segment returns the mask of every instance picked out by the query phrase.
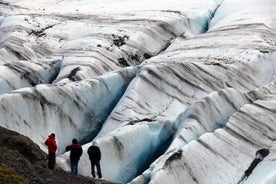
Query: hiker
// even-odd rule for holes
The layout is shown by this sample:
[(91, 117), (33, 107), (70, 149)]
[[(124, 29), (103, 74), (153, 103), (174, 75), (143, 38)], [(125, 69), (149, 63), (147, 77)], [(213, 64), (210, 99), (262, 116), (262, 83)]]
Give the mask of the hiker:
[(269, 154), (269, 150), (265, 148), (259, 150), (257, 150), (255, 154), (255, 158), (251, 163), (248, 169), (245, 171), (243, 176), (242, 176), (238, 182), (238, 184), (240, 184), (244, 183), (251, 174), (257, 165)]
[(51, 133), (48, 137), (46, 141), (43, 143), (48, 146), (48, 168), (52, 170), (54, 170), (54, 169), (56, 162), (56, 155), (57, 145), (55, 137), (55, 134), (53, 133)]
[(255, 155), (255, 158), (249, 167), (245, 172), (245, 177), (248, 177), (252, 172), (257, 165), (269, 154), (269, 150), (264, 148), (259, 150), (258, 150)]
[(66, 151), (70, 151), (70, 156), (71, 168), (71, 172), (75, 174), (76, 175), (78, 175), (78, 163), (83, 152), (81, 145), (79, 144), (76, 138), (75, 137), (72, 141), (72, 144), (66, 147)]
[(101, 152), (96, 142), (92, 142), (94, 143), (88, 148), (87, 153), (89, 156), (89, 157), (91, 164), (91, 173), (94, 179), (95, 177), (95, 171), (94, 169), (96, 165), (97, 170), (98, 178), (102, 178), (100, 163), (101, 157)]

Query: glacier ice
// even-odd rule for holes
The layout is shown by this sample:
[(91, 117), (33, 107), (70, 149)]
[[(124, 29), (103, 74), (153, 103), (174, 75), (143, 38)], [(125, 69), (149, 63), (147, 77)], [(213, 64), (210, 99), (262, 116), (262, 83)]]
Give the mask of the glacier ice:
[[(192, 1), (186, 0), (173, 0), (169, 2), (162, 0), (145, 1), (71, 0), (54, 1), (44, 0), (36, 3), (25, 0), (4, 0), (0, 8), (0, 126), (16, 131), (29, 137), (45, 151), (44, 140), (51, 131), (56, 133), (59, 147), (57, 160), (59, 167), (70, 171), (65, 147), (74, 138), (79, 139), (85, 152), (96, 139), (102, 151), (102, 172), (104, 178), (115, 182), (136, 184), (191, 183), (238, 183), (254, 158), (255, 152), (261, 148), (268, 148), (271, 152), (253, 171), (244, 183), (253, 184), (258, 183), (268, 184), (275, 183), (275, 113), (276, 103), (275, 64), (276, 58), (275, 45), (275, 2), (271, 0), (223, 0)], [(88, 156), (86, 152), (81, 158), (79, 165), (80, 174), (91, 177)]]

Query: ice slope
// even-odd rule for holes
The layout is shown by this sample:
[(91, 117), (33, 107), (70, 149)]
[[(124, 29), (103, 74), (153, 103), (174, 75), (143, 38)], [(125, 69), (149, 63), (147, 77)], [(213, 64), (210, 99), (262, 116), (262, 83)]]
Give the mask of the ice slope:
[(84, 80), (79, 82), (52, 84), (53, 85), (41, 84), (31, 88), (22, 88), (0, 96), (0, 118), (1, 126), (17, 131), (29, 137), (37, 143), (42, 148), (46, 151), (44, 144), (45, 135), (51, 132), (58, 132), (57, 136), (59, 148), (58, 153), (63, 153), (68, 142), (73, 136), (82, 142), (86, 142), (96, 136), (101, 127), (103, 122), (107, 117), (112, 109), (120, 99), (128, 84), (136, 74), (136, 68), (130, 67), (109, 73), (97, 78)]
[[(185, 55), (192, 58), (196, 61), (205, 54), (209, 60), (203, 62), (215, 64), (228, 69), (233, 68), (227, 66), (232, 65), (236, 70), (239, 65), (234, 63), (248, 63), (247, 67), (242, 67), (237, 70), (242, 73), (236, 73), (235, 77), (229, 76), (226, 85), (242, 91), (247, 91), (254, 88), (252, 81), (257, 82), (255, 86), (261, 86), (274, 79), (275, 59), (275, 38), (272, 42), (274, 36), (272, 23), (275, 18), (275, 14), (270, 7), (273, 7), (271, 1), (262, 6), (256, 5), (250, 1), (252, 9), (248, 9), (249, 2), (243, 9), (244, 20), (240, 14), (235, 16), (236, 11), (240, 8), (240, 2), (224, 1), (217, 11), (211, 23), (212, 26), (213, 20), (218, 20), (225, 23), (220, 27), (215, 25), (205, 34), (192, 39), (188, 41), (180, 39), (174, 43), (166, 50), (164, 55), (168, 57), (165, 61), (180, 60), (178, 55), (181, 55), (185, 51)], [(193, 162), (192, 160), (196, 160), (201, 158), (203, 153), (209, 156), (205, 151), (199, 149), (202, 153), (194, 152), (191, 147), (189, 152), (181, 152), (193, 145), (189, 141), (198, 139), (202, 130), (206, 131), (206, 124), (210, 113), (213, 117), (215, 113), (210, 105), (206, 106), (211, 112), (204, 107), (203, 113), (197, 112), (191, 115), (184, 113), (183, 128), (179, 134), (172, 143), (168, 151), (175, 151), (166, 155), (161, 156), (159, 160), (140, 176), (130, 183), (183, 183), (183, 181), (190, 183), (237, 183), (239, 180), (239, 175), (234, 173), (241, 173), (241, 170), (245, 171), (247, 169), (234, 166), (234, 170), (225, 167), (228, 161), (224, 162), (219, 162), (220, 166), (216, 166), (216, 168), (209, 168), (215, 160), (200, 160), (200, 163), (187, 164), (186, 161)], [(254, 174), (258, 177), (263, 179), (257, 180), (256, 183), (266, 183), (266, 180), (273, 182), (273, 166), (271, 172), (261, 172)], [(258, 17), (253, 24), (249, 19), (250, 25), (247, 21), (249, 17), (253, 17), (260, 12), (268, 12), (261, 17), (266, 17), (261, 25), (260, 20)], [(223, 107), (216, 107), (216, 111), (226, 108), (229, 114), (234, 107), (238, 109), (234, 102), (233, 108), (227, 108), (227, 103), (223, 102)], [(260, 120), (275, 127), (272, 116), (268, 123), (266, 118), (263, 118), (268, 114), (264, 113)], [(270, 143), (275, 140), (275, 129), (271, 128), (271, 132)], [(253, 114), (247, 114), (244, 118), (239, 119), (238, 123), (246, 123), (245, 117), (253, 117)], [(261, 54), (254, 54), (254, 52), (267, 53), (268, 58), (263, 60)], [(249, 127), (239, 129), (254, 135), (254, 131), (250, 131)], [(217, 172), (205, 173), (201, 175), (199, 171), (204, 171), (204, 166), (208, 171), (212, 170)], [(244, 158), (232, 158), (236, 161), (244, 163)], [(250, 71), (255, 71), (249, 77), (243, 76)], [(215, 152), (213, 148), (205, 145), (209, 149), (216, 154), (222, 154), (219, 152)], [(209, 35), (216, 35), (216, 39), (209, 40)], [(264, 67), (270, 60), (272, 65), (268, 68)], [(175, 165), (170, 165), (166, 164), (175, 159)], [(208, 50), (208, 47), (213, 47), (212, 56)], [(202, 167), (193, 172), (192, 168), (197, 166)], [(269, 144), (264, 145), (258, 145), (259, 149), (261, 146), (270, 148)], [(215, 72), (215, 77), (220, 74), (221, 69)], [(262, 74), (258, 75), (256, 71), (263, 69)], [(271, 77), (265, 76), (270, 69), (271, 73)], [(235, 5), (233, 9), (228, 8), (228, 4)], [(179, 168), (187, 169), (186, 173), (178, 170), (182, 170)], [(224, 159), (230, 156), (226, 154), (223, 154)], [(241, 155), (241, 153), (231, 153), (235, 155)], [(266, 128), (262, 134), (267, 134)], [(195, 158), (188, 157), (196, 154)], [(249, 177), (248, 183), (253, 182)], [(220, 126), (227, 118), (220, 122)], [(219, 120), (214, 119), (213, 124)], [(266, 177), (266, 174), (270, 174), (270, 177)], [(225, 16), (227, 20), (221, 19)], [(216, 142), (210, 144), (215, 146)], [(202, 52), (195, 52), (195, 49)], [(240, 20), (245, 21), (240, 24)], [(224, 42), (223, 49), (221, 43)], [(219, 77), (223, 81), (224, 77)], [(253, 113), (256, 108), (252, 108)], [(246, 163), (247, 167), (251, 163)], [(203, 35), (204, 39), (199, 38)], [(261, 129), (262, 125), (257, 126)], [(248, 140), (253, 139), (249, 136)], [(229, 82), (235, 82), (230, 85)], [(238, 18), (237, 22), (233, 21)], [(157, 57), (165, 57), (161, 55)], [(197, 72), (197, 76), (201, 74)], [(228, 148), (220, 146), (224, 149)], [(209, 173), (211, 177), (207, 177)], [(260, 64), (264, 61), (266, 63)], [(236, 99), (232, 97), (231, 100)], [(237, 100), (241, 102), (244, 100)], [(256, 144), (255, 142), (250, 144)]]
[(59, 72), (61, 63), (60, 60), (55, 60), (45, 61), (41, 60), (43, 61), (17, 61), (19, 62), (6, 63), (0, 66), (0, 94), (8, 92), (25, 87), (31, 87), (35, 86), (39, 84), (47, 84), (51, 83), (55, 79)]
[(90, 166), (86, 150), (95, 139), (102, 150), (102, 172), (104, 178), (115, 182), (136, 184), (158, 183), (238, 183), (252, 161), (257, 150), (264, 147), (270, 149), (270, 154), (256, 168), (244, 183), (273, 183), (275, 179), (275, 169), (273, 165), (275, 154), (275, 82), (275, 16), (273, 0), (248, 0), (244, 1), (232, 0), (184, 1), (174, 0), (169, 3), (163, 0), (149, 1), (124, 1), (92, 0), (53, 1), (45, 0), (35, 3), (25, 0), (11, 0), (1, 2), (0, 15), (0, 92), (0, 125), (28, 136), (46, 151), (43, 141), (52, 130), (57, 135), (59, 146), (58, 166), (69, 171), (68, 153), (63, 154), (65, 146), (75, 137), (79, 139), (83, 146), (84, 152), (79, 164), (80, 174), (90, 176)]

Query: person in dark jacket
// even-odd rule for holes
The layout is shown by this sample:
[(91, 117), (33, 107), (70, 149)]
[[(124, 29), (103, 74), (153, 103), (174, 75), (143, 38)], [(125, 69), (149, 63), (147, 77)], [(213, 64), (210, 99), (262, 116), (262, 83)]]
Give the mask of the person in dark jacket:
[(70, 151), (70, 156), (71, 168), (71, 172), (75, 174), (76, 175), (78, 175), (78, 163), (83, 152), (81, 145), (79, 144), (76, 138), (75, 137), (72, 141), (72, 144), (66, 147), (66, 151)]
[(253, 161), (250, 165), (248, 169), (245, 172), (245, 177), (248, 177), (259, 163), (269, 154), (269, 150), (265, 148), (258, 150), (255, 155), (255, 159)]
[(244, 173), (244, 174), (241, 178), (238, 183), (240, 184), (245, 182), (249, 176), (250, 176), (257, 165), (271, 152), (268, 149), (264, 148), (259, 150), (255, 153), (255, 158), (251, 163), (249, 167)]
[(54, 169), (56, 162), (56, 156), (57, 144), (55, 138), (55, 134), (53, 133), (50, 134), (52, 135), (49, 135), (47, 139), (44, 143), (44, 144), (48, 146), (48, 168), (52, 170), (54, 170)]
[(94, 179), (95, 177), (95, 171), (94, 169), (96, 165), (97, 170), (98, 178), (102, 178), (100, 163), (101, 157), (101, 152), (99, 148), (96, 144), (96, 142), (95, 142), (92, 144), (93, 145), (88, 148), (87, 153), (89, 156), (89, 157), (91, 164), (91, 173)]

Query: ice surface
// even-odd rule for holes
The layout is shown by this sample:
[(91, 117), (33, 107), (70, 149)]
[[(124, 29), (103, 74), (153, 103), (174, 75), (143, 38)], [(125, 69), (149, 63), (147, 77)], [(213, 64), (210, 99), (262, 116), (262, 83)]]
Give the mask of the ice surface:
[(275, 73), (276, 49), (274, 0), (223, 0), (192, 1), (188, 0), (154, 0), (150, 1), (140, 0), (69, 0), (43, 0), (36, 2), (25, 0), (4, 0), (0, 9), (0, 125), (28, 136), (46, 152), (44, 141), (50, 132), (55, 132), (58, 140), (58, 166), (66, 170), (70, 170), (65, 146), (71, 143), (72, 138), (77, 138), (82, 144), (84, 152), (79, 164), (80, 175), (91, 176), (89, 160), (86, 151), (95, 139), (102, 151), (101, 165), (103, 177), (114, 182), (138, 184), (199, 183), (205, 184), (228, 183), (238, 183), (253, 160), (257, 149), (268, 148), (271, 152), (253, 171), (244, 183), (268, 184), (275, 183), (275, 110), (276, 94)]

